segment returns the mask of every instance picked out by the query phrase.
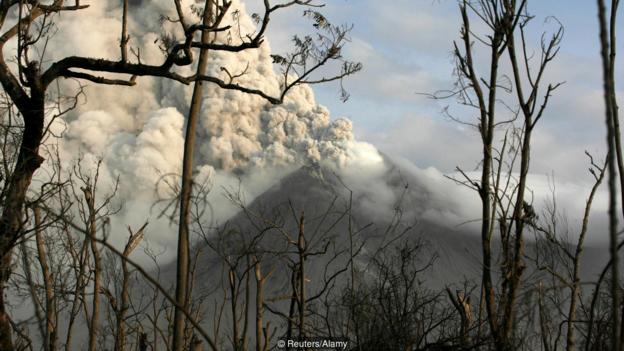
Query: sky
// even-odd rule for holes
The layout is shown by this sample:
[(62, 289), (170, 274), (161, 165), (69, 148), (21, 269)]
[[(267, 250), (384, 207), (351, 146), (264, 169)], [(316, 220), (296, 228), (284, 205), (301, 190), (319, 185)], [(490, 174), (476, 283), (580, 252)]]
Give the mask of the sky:
[[(334, 116), (343, 116), (352, 119), (356, 138), (372, 143), (385, 153), (406, 158), (422, 168), (434, 167), (444, 172), (452, 171), (457, 165), (468, 170), (474, 169), (479, 158), (479, 139), (474, 130), (451, 121), (442, 113), (443, 107), (455, 108), (460, 118), (469, 119), (465, 112), (456, 109), (457, 103), (452, 100), (435, 101), (423, 95), (452, 87), (453, 81), (452, 42), (458, 39), (460, 24), (457, 2), (453, 0), (396, 0), (385, 2), (366, 0), (328, 0), (322, 11), (334, 23), (352, 24), (351, 41), (345, 48), (344, 56), (362, 62), (364, 69), (355, 76), (348, 78), (344, 84), (351, 97), (346, 103), (339, 102), (337, 85), (314, 86), (318, 102), (328, 107)], [(584, 182), (591, 181), (584, 153), (586, 149), (596, 156), (603, 155), (605, 134), (599, 53), (596, 5), (594, 1), (568, 0), (529, 1), (529, 12), (535, 16), (529, 32), (532, 45), (538, 45), (542, 31), (551, 33), (556, 27), (552, 17), (561, 22), (565, 30), (560, 52), (549, 68), (546, 82), (565, 82), (553, 95), (550, 106), (534, 134), (532, 173), (554, 175), (558, 180)], [(268, 37), (275, 52), (287, 50), (292, 32), (306, 32), (308, 24), (295, 14), (285, 14), (271, 22), (273, 26)], [(254, 8), (253, 1), (246, 1), (248, 7)], [(620, 87), (619, 96), (623, 95)]]

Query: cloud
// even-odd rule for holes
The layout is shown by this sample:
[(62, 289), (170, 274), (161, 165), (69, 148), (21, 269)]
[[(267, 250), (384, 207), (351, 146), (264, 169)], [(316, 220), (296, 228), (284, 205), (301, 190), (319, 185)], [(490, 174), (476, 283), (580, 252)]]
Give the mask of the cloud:
[(377, 101), (383, 101), (388, 104), (409, 102), (423, 104), (432, 104), (419, 93), (429, 93), (436, 87), (440, 88), (449, 84), (445, 80), (435, 76), (431, 72), (424, 70), (419, 64), (398, 62), (386, 54), (383, 49), (370, 43), (358, 37), (354, 37), (345, 49), (345, 56), (353, 57), (364, 63), (362, 71), (349, 79), (345, 85), (351, 95), (360, 99), (373, 99)]
[(388, 130), (378, 133), (364, 134), (364, 139), (376, 145), (382, 150), (387, 153), (408, 159), (421, 167), (436, 167), (443, 171), (451, 171), (458, 166), (469, 169), (473, 168), (479, 158), (480, 142), (476, 130), (449, 120), (441, 116), (433, 116), (414, 114), (405, 114), (402, 118), (388, 126)]

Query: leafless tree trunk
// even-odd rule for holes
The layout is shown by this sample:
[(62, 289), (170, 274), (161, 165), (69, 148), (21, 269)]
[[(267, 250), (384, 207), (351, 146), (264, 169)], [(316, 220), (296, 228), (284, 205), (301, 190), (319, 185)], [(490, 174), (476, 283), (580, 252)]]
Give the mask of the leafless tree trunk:
[[(525, 194), (527, 187), (527, 179), (530, 163), (531, 152), (530, 150), (532, 133), (537, 123), (542, 118), (552, 92), (562, 84), (549, 84), (547, 88), (541, 105), (538, 104), (538, 95), (543, 75), (548, 64), (556, 55), (558, 51), (558, 46), (562, 38), (563, 28), (559, 29), (548, 41), (542, 44), (542, 51), (537, 72), (534, 77), (529, 66), (524, 31), (528, 21), (520, 18), (523, 5), (520, 5), (519, 13), (507, 20), (511, 22), (505, 26), (507, 45), (507, 51), (509, 55), (517, 99), (524, 121), (520, 157), (520, 176), (517, 188), (513, 213), (513, 222), (515, 230), (515, 241), (513, 259), (511, 267), (511, 277), (506, 301), (505, 316), (506, 320), (504, 334), (506, 339), (510, 338), (513, 328), (515, 316), (515, 303), (525, 265), (523, 261), (524, 255), (524, 225), (530, 221)], [(511, 21), (518, 20), (522, 40), (517, 47), (515, 38), (515, 28)], [(522, 75), (518, 55), (518, 50), (523, 54), (526, 67), (526, 77)], [(529, 83), (528, 95), (526, 95), (523, 82), (527, 78)], [(504, 4), (514, 11), (515, 7), (515, 0)]]
[(571, 287), (570, 298), (570, 303), (568, 315), (568, 322), (566, 338), (566, 351), (572, 351), (576, 349), (576, 333), (577, 307), (580, 297), (581, 280), (580, 273), (582, 254), (583, 256), (584, 243), (588, 229), (590, 212), (594, 197), (598, 189), (604, 178), (605, 172), (605, 166), (600, 166), (596, 165), (590, 156), (591, 168), (591, 172), (595, 178), (595, 182), (587, 199), (584, 214), (582, 220), (582, 225), (578, 241), (576, 247), (573, 259), (573, 267)]
[[(464, 0), (460, 5), (462, 20), (461, 36), (463, 48), (455, 44), (455, 57), (457, 61), (458, 89), (447, 96), (458, 96), (461, 104), (478, 110), (477, 123), (461, 122), (473, 126), (479, 131), (482, 144), (481, 175), (478, 182), (458, 168), (464, 179), (456, 181), (478, 192), (482, 203), (481, 237), (483, 262), (482, 271), (483, 306), (486, 312), (491, 334), (497, 348), (504, 351), (513, 348), (513, 336), (517, 306), (516, 302), (524, 271), (524, 235), (526, 223), (532, 219), (527, 211), (530, 207), (526, 200), (527, 179), (530, 163), (532, 133), (536, 123), (542, 118), (552, 92), (561, 84), (549, 85), (541, 99), (539, 95), (544, 72), (548, 64), (556, 56), (563, 32), (562, 28), (542, 43), (542, 53), (536, 70), (528, 63), (532, 60), (526, 46), (524, 30), (532, 17), (526, 14), (527, 0), (484, 0), (472, 1)], [(496, 129), (502, 125), (511, 125), (518, 115), (523, 117), (522, 127), (513, 135), (518, 144), (513, 148), (519, 157), (519, 176), (515, 185), (510, 188), (511, 172), (515, 172), (514, 166), (516, 155), (512, 155), (508, 170), (502, 170), (507, 139), (505, 134), (502, 149), (496, 157), (495, 138)], [(492, 276), (493, 263), (492, 236), (497, 225), (501, 236), (502, 253), (500, 298), (497, 299), (497, 292)], [(478, 75), (474, 58), (476, 46), (483, 44), (489, 52), (488, 75), (484, 77)], [(507, 83), (501, 83), (501, 59), (504, 53), (508, 54), (511, 74)], [(469, 10), (486, 26), (487, 33), (480, 35), (471, 28)], [(514, 117), (506, 121), (497, 118), (499, 104), (503, 104)], [(503, 102), (506, 98), (499, 96), (500, 91), (515, 95), (515, 110)], [(515, 38), (518, 31), (521, 39), (517, 44)], [(510, 202), (511, 208), (503, 203), (504, 199)], [(507, 181), (502, 183), (501, 176), (507, 177)], [(500, 171), (507, 171), (508, 175), (502, 175)]]
[(460, 347), (468, 348), (470, 344), (470, 338), (469, 333), (471, 328), (472, 322), (472, 314), (471, 310), (470, 299), (466, 296), (464, 292), (457, 291), (457, 292), (454, 296), (450, 289), (447, 286), (446, 291), (448, 296), (453, 306), (454, 306), (460, 317)]
[(47, 323), (42, 311), (45, 307), (42, 308), (42, 304), (39, 298), (35, 281), (34, 281), (32, 272), (31, 267), (31, 262), (29, 259), (29, 255), (26, 241), (22, 241), (20, 244), (20, 248), (22, 257), (22, 262), (26, 283), (28, 286), (31, 299), (30, 299), (33, 305), (35, 316), (37, 320), (37, 325), (41, 338), (45, 340)]
[(543, 291), (543, 285), (541, 281), (538, 284), (537, 292), (538, 298), (538, 305), (539, 321), (541, 341), (542, 346), (544, 351), (551, 351), (549, 340), (548, 342), (548, 337), (550, 333), (549, 328), (550, 324), (547, 320), (543, 299), (544, 292)]
[(306, 293), (305, 263), (307, 250), (304, 232), (304, 215), (302, 211), (299, 222), (299, 229), (297, 246), (299, 258), (298, 267), (298, 294), (297, 292), (298, 299), (299, 337), (301, 338), (305, 337), (305, 333)]
[(58, 315), (56, 310), (56, 306), (54, 288), (54, 280), (52, 276), (48, 262), (42, 229), (41, 211), (39, 207), (34, 207), (33, 211), (35, 220), (35, 235), (37, 250), (37, 258), (39, 262), (42, 274), (43, 281), (46, 300), (45, 299), (46, 321), (46, 331), (44, 341), (44, 349), (47, 351), (52, 351), (56, 350), (57, 329), (56, 328), (58, 321)]
[[(13, 246), (19, 237), (22, 227), (23, 210), (27, 191), (35, 171), (43, 161), (38, 152), (43, 136), (43, 114), (39, 112), (44, 110), (44, 93), (41, 88), (33, 87), (30, 99), (20, 95), (25, 123), (25, 127), (18, 157), (9, 184), (7, 195), (0, 218), (0, 350), (13, 350), (13, 343), (11, 334), (12, 328), (5, 306), (6, 287), (11, 273)], [(0, 83), (9, 77), (8, 67), (4, 64), (4, 59), (0, 53)], [(0, 52), (4, 43), (0, 42)], [(1, 24), (4, 18), (0, 18)]]
[[(201, 111), (203, 90), (203, 81), (197, 81), (194, 85), (193, 93), (187, 120), (183, 159), (183, 168), (180, 198), (180, 211), (178, 237), (176, 285), (176, 299), (181, 306), (187, 308), (188, 287), (190, 256), (190, 244), (189, 240), (191, 195), (193, 183), (193, 162), (197, 122)], [(186, 323), (183, 313), (176, 308), (173, 330), (173, 351), (182, 351), (185, 347), (184, 335)], [(208, 48), (201, 48), (197, 70), (197, 76), (205, 76), (208, 60)], [(208, 28), (211, 24), (213, 13), (213, 0), (206, 0), (204, 6), (202, 25)], [(209, 45), (212, 33), (203, 30), (201, 37), (201, 44)]]
[[(619, 266), (617, 228), (618, 223), (617, 214), (617, 166), (621, 164), (621, 146), (618, 148), (619, 136), (616, 126), (619, 125), (615, 86), (615, 60), (616, 50), (615, 25), (617, 16), (618, 0), (612, 0), (610, 10), (610, 20), (606, 19), (608, 15), (604, 0), (597, 0), (599, 21), (601, 54), (603, 73), (603, 82), (605, 105), (605, 115), (607, 130), (607, 143), (608, 157), (607, 161), (609, 200), (609, 233), (611, 262), (611, 284), (612, 314), (611, 328), (612, 335), (611, 344), (612, 350), (621, 350), (620, 317), (619, 313), (620, 305)], [(618, 164), (616, 164), (616, 155), (618, 159)], [(619, 175), (624, 178), (624, 173)]]
[(470, 82), (470, 86), (477, 98), (479, 109), (479, 130), (482, 141), (483, 151), (482, 167), (480, 183), (478, 190), (482, 203), (482, 218), (481, 233), (483, 262), (482, 273), (482, 280), (487, 314), (491, 332), (499, 348), (503, 348), (503, 341), (500, 334), (496, 309), (495, 294), (492, 278), (492, 260), (491, 241), (494, 223), (492, 204), (492, 192), (490, 182), (492, 169), (493, 141), (495, 122), (495, 115), (499, 60), (506, 47), (503, 30), (495, 28), (489, 44), (491, 48), (489, 78), (488, 83), (489, 91), (486, 95), (483, 89), (481, 81), (475, 70), (475, 65), (473, 59), (470, 20), (468, 14), (468, 2), (464, 0), (460, 7), (463, 25), (461, 33), (465, 53), (461, 54), (459, 48), (455, 45), (455, 55), (458, 59), (461, 72)]
[(268, 340), (265, 340), (264, 325), (263, 314), (264, 316), (264, 285), (266, 278), (262, 272), (261, 262), (256, 259), (254, 266), (255, 270), (256, 284), (256, 351), (263, 351), (268, 344)]
[[(126, 336), (126, 315), (129, 308), (130, 298), (130, 280), (131, 274), (126, 260), (121, 259), (122, 275), (122, 279), (120, 295), (120, 301), (116, 315), (116, 323), (117, 333), (115, 339), (115, 351), (121, 351), (125, 350)], [(128, 227), (129, 237), (123, 252), (123, 256), (127, 259), (143, 238), (143, 232), (148, 223), (146, 223), (135, 233)]]
[(86, 277), (88, 269), (88, 236), (86, 236), (78, 250), (76, 248), (72, 243), (72, 238), (68, 228), (65, 228), (66, 235), (70, 246), (69, 249), (72, 259), (71, 263), (76, 277), (75, 285), (72, 293), (74, 297), (73, 301), (69, 310), (69, 318), (65, 340), (65, 351), (69, 351), (73, 350), (73, 333), (76, 320), (82, 306), (86, 301), (84, 298), (85, 294), (85, 290), (88, 284), (88, 278)]
[(238, 319), (239, 312), (238, 311), (238, 298), (239, 290), (237, 285), (237, 281), (235, 273), (235, 267), (230, 267), (228, 274), (229, 281), (229, 285), (231, 294), (230, 306), (232, 315), (232, 341), (234, 350), (239, 350), (240, 346), (239, 324)]
[(97, 210), (95, 206), (95, 195), (94, 193), (95, 187), (90, 187), (89, 184), (82, 188), (88, 212), (88, 217), (87, 230), (89, 234), (89, 241), (93, 262), (93, 277), (92, 304), (91, 314), (89, 322), (89, 338), (88, 347), (89, 351), (96, 351), (97, 345), (97, 339), (100, 315), (100, 302), (101, 280), (101, 275), (103, 271), (102, 262), (96, 239), (97, 233), (97, 221), (96, 223)]

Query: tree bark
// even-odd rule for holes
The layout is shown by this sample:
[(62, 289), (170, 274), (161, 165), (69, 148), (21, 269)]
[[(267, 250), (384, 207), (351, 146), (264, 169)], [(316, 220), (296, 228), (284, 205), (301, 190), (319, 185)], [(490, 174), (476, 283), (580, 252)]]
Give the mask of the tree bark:
[[(614, 44), (615, 33), (609, 33), (607, 21), (607, 13), (604, 0), (598, 0), (598, 14), (600, 26), (600, 35), (601, 53), (603, 73), (603, 82), (605, 105), (605, 117), (607, 128), (607, 137), (608, 157), (607, 161), (608, 177), (609, 201), (608, 216), (609, 214), (609, 229), (610, 251), (611, 259), (612, 263), (611, 268), (611, 325), (612, 331), (611, 345), (612, 349), (616, 350), (620, 349), (620, 318), (619, 314), (620, 306), (619, 267), (617, 229), (618, 222), (617, 215), (617, 189), (616, 180), (617, 178), (615, 140), (615, 119), (617, 107), (615, 101), (615, 85), (612, 67), (613, 63), (611, 53), (616, 51), (611, 51)], [(617, 11), (616, 6), (610, 10)]]
[(97, 247), (96, 237), (97, 233), (97, 226), (96, 221), (97, 211), (95, 207), (95, 195), (94, 193), (95, 187), (89, 188), (84, 187), (82, 190), (84, 194), (88, 210), (88, 226), (89, 242), (94, 264), (94, 274), (92, 304), (91, 318), (89, 324), (89, 340), (88, 347), (89, 351), (96, 351), (97, 347), (97, 338), (99, 323), (101, 279), (102, 267), (100, 253)]
[(299, 279), (298, 284), (299, 296), (299, 337), (301, 338), (305, 337), (305, 308), (306, 304), (305, 283), (305, 277), (306, 243), (304, 233), (304, 215), (302, 211), (299, 223), (298, 249), (299, 257)]
[(44, 159), (39, 154), (39, 147), (43, 138), (44, 122), (44, 92), (33, 88), (32, 95), (29, 99), (28, 110), (21, 110), (24, 121), (24, 130), (17, 160), (6, 191), (7, 196), (3, 204), (2, 214), (0, 218), (0, 350), (13, 351), (12, 328), (9, 316), (7, 312), (4, 299), (7, 292), (7, 284), (11, 274), (13, 247), (19, 237), (22, 230), (22, 222), (24, 206), (26, 195), (34, 173), (40, 166)]
[(49, 267), (45, 244), (41, 227), (41, 211), (38, 207), (34, 207), (35, 227), (35, 235), (38, 257), (43, 279), (45, 294), (46, 324), (44, 342), (44, 350), (48, 351), (52, 351), (56, 350), (56, 343), (57, 335), (56, 330), (57, 320), (57, 316), (55, 300), (54, 285), (53, 277)]
[[(203, 81), (195, 82), (186, 128), (186, 132), (183, 159), (183, 169), (180, 199), (180, 214), (179, 218), (176, 287), (176, 299), (181, 307), (186, 308), (188, 304), (187, 300), (189, 281), (190, 250), (189, 237), (190, 205), (192, 186), (193, 160), (197, 122), (201, 111), (203, 87)], [(174, 317), (173, 338), (173, 351), (184, 351), (186, 318), (180, 309), (176, 308)], [(208, 59), (208, 49), (201, 49), (196, 75), (201, 76), (205, 75)], [(206, 0), (202, 23), (207, 26), (211, 22), (213, 0)], [(211, 41), (209, 32), (203, 30), (201, 38), (202, 44), (207, 44)]]
[(256, 260), (255, 264), (256, 288), (256, 351), (261, 351), (264, 349), (263, 344), (263, 330), (264, 324), (263, 320), (264, 304), (264, 278), (262, 274), (260, 262)]

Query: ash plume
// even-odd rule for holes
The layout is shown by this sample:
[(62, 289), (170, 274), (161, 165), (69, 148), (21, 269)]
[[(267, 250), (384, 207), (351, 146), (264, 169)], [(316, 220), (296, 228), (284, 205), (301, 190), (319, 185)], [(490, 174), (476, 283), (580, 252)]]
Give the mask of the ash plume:
[[(250, 201), (286, 174), (302, 166), (328, 166), (335, 170), (346, 169), (364, 155), (372, 152), (381, 160), (376, 150), (371, 145), (355, 140), (351, 120), (331, 118), (328, 109), (316, 102), (312, 89), (307, 86), (298, 86), (291, 90), (281, 105), (275, 106), (260, 97), (231, 90), (224, 90), (206, 82), (194, 158), (196, 178), (215, 186), (208, 196), (214, 221), (226, 220), (237, 209), (224, 198), (222, 189), (238, 188)], [(84, 96), (75, 110), (52, 123), (51, 132), (63, 138), (48, 138), (48, 146), (58, 148), (61, 162), (68, 167), (79, 157), (85, 169), (101, 160), (100, 177), (102, 192), (112, 188), (112, 184), (119, 178), (118, 197), (124, 208), (112, 221), (121, 229), (127, 224), (135, 226), (149, 218), (150, 222), (165, 222), (166, 218), (155, 218), (158, 211), (153, 205), (164, 198), (174, 197), (176, 178), (180, 175), (184, 138), (185, 118), (190, 104), (192, 88), (175, 81), (140, 77), (136, 87), (79, 86), (72, 79), (61, 82), (61, 90), (69, 92), (84, 88)], [(54, 51), (47, 54), (55, 59), (74, 52), (86, 56), (116, 59), (119, 54), (119, 32), (105, 28), (120, 28), (121, 3), (109, 0), (94, 3), (78, 17), (68, 16), (56, 19), (56, 34), (52, 39), (65, 45), (49, 45)], [(274, 67), (270, 45), (266, 39), (259, 49), (234, 53), (210, 51), (209, 74), (227, 79), (229, 75), (237, 75), (236, 83), (278, 95), (281, 77)], [(174, 8), (169, 1), (153, 1), (131, 9), (129, 20), (130, 47), (135, 59), (147, 63), (159, 63), (164, 56), (160, 46), (166, 36), (180, 36), (177, 27), (163, 18), (173, 17)], [(216, 41), (234, 43), (240, 42), (244, 36), (255, 31), (257, 27), (241, 1), (234, 0), (230, 12), (236, 15), (225, 19), (224, 25), (231, 25), (231, 30), (218, 34)], [(169, 247), (173, 242), (172, 226), (153, 225), (162, 233), (152, 234), (158, 245)], [(83, 41), (79, 34), (84, 31), (97, 33), (97, 40)], [(182, 67), (181, 72), (188, 75), (195, 67)], [(183, 7), (191, 10), (192, 1), (183, 1)]]
[[(331, 120), (328, 109), (316, 103), (313, 92), (308, 86), (301, 86), (291, 91), (282, 105), (274, 106), (260, 97), (230, 90), (224, 90), (215, 85), (206, 83), (198, 139), (198, 151), (195, 162), (198, 167), (209, 166), (217, 170), (244, 172), (252, 167), (276, 166), (296, 163), (303, 164), (328, 160), (341, 164), (348, 160), (348, 149), (355, 146), (351, 122), (345, 119)], [(73, 150), (77, 147), (104, 157), (111, 169), (125, 172), (137, 167), (136, 177), (143, 177), (146, 173), (140, 164), (151, 164), (165, 172), (177, 172), (179, 165), (174, 155), (178, 150), (184, 119), (190, 100), (190, 88), (179, 83), (161, 79), (146, 78), (140, 80), (138, 88), (121, 88), (123, 92), (106, 87), (92, 86), (87, 88), (88, 101), (67, 119), (67, 143)], [(273, 69), (270, 46), (266, 42), (257, 50), (249, 50), (242, 53), (211, 52), (209, 69), (211, 75), (243, 74), (236, 80), (241, 84), (277, 94), (280, 76)], [(139, 16), (131, 16), (133, 32), (132, 43), (141, 43), (141, 61), (158, 62), (163, 56), (154, 41), (163, 28)], [(229, 19), (232, 31), (219, 34), (218, 41), (238, 42), (245, 33), (251, 33), (257, 28), (245, 11), (244, 4), (234, 0), (233, 6), (238, 17)], [(117, 2), (106, 1), (88, 10), (95, 26), (113, 21), (118, 11)], [(106, 32), (107, 37), (97, 42), (88, 54), (94, 55), (109, 55), (117, 51), (117, 33)], [(78, 24), (61, 19), (57, 38), (71, 36)], [(161, 2), (156, 1), (151, 6), (164, 11), (172, 6), (159, 6)], [(159, 149), (160, 137), (170, 141), (167, 146)], [(142, 152), (148, 159), (138, 160)], [(86, 21), (80, 18), (80, 25)]]

